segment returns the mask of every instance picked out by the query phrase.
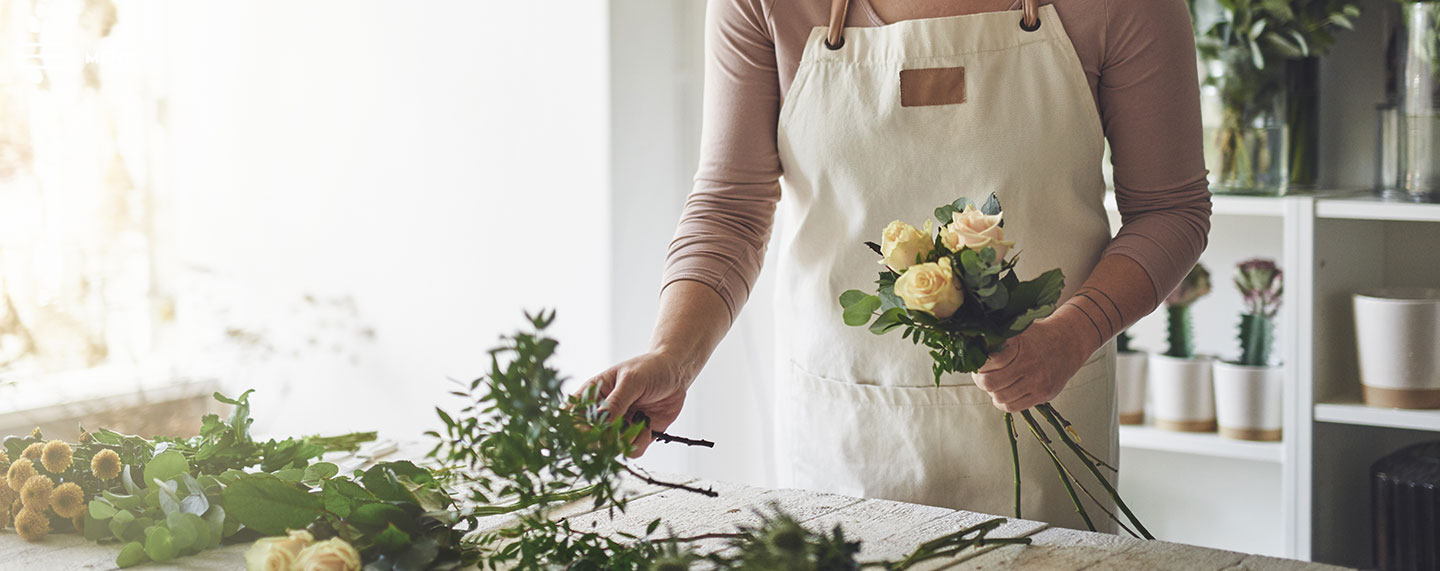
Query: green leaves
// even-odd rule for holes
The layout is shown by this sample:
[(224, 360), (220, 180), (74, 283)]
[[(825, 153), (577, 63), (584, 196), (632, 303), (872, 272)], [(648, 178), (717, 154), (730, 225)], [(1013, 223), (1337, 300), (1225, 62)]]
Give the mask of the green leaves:
[(269, 474), (252, 474), (240, 478), (224, 489), (224, 501), (229, 515), (246, 526), (268, 535), (281, 535), (288, 529), (303, 528), (323, 513), (324, 506), (320, 497), (308, 493)]
[(166, 451), (155, 456), (145, 467), (145, 477), (148, 483), (157, 480), (166, 481), (188, 472), (189, 468), (188, 462), (183, 454), (177, 451)]
[(852, 326), (862, 326), (869, 322), (875, 311), (881, 307), (881, 299), (877, 296), (865, 294), (856, 290), (849, 290), (840, 296), (840, 302), (843, 308), (843, 319), (846, 324)]

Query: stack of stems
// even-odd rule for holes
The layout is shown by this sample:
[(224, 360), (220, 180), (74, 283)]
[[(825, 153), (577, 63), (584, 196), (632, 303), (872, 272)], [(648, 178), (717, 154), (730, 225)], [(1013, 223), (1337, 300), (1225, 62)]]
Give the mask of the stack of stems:
[[(1109, 498), (1113, 500), (1135, 530), (1131, 528), (1114, 513), (1105, 507), (1075, 474), (1071, 473), (1052, 446), (1053, 442), (1030, 409), (1021, 412), (1032, 433), (1046, 451), (1073, 504), (1091, 532), (1096, 528), (1084, 503), (1076, 492), (1077, 487), (1102, 511), (1132, 536), (1155, 539), (1123, 500), (1114, 486), (1100, 470), (1100, 465), (1115, 472), (1114, 467), (1107, 464), (1083, 447), (1072, 435), (1073, 427), (1051, 404), (1047, 403), (1034, 408), (1054, 428), (1060, 439), (1080, 461), (1094, 478), (1099, 481)], [(1020, 484), (1021, 480), (1017, 438), (1014, 428), (1013, 414), (1006, 413), (1005, 418), (1011, 446), (1014, 481), (1014, 508), (1016, 518), (1021, 517)]]

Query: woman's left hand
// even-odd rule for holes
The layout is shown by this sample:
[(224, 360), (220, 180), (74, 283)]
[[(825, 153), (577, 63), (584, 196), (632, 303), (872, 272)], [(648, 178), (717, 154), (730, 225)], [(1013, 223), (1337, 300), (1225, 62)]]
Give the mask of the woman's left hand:
[(994, 406), (1006, 412), (1018, 412), (1050, 401), (1060, 394), (1068, 381), (1080, 368), (1094, 349), (1087, 349), (1088, 337), (1073, 330), (1065, 316), (1058, 312), (1049, 318), (1035, 322), (1021, 334), (1009, 340), (1001, 351), (990, 356), (989, 360), (974, 376), (976, 385), (991, 394)]

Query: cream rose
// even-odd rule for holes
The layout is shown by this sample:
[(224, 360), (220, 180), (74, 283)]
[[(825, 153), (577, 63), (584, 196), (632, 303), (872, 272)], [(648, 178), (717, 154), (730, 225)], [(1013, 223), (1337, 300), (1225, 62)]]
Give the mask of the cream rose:
[(359, 571), (361, 561), (358, 552), (346, 541), (337, 537), (332, 539), (315, 543), (301, 551), (291, 567), (291, 571)]
[(937, 262), (920, 264), (910, 267), (896, 281), (894, 291), (904, 302), (907, 309), (924, 311), (942, 319), (953, 315), (964, 301), (961, 285), (955, 278), (949, 258), (942, 258)]
[(245, 554), (247, 571), (289, 571), (296, 560), (298, 554), (314, 542), (313, 536), (306, 530), (290, 530), (288, 537), (268, 537), (257, 540)]
[(882, 264), (889, 266), (894, 271), (901, 272), (913, 265), (918, 256), (929, 253), (933, 248), (933, 241), (931, 237), (932, 223), (927, 219), (923, 231), (902, 221), (897, 220), (892, 222), (885, 228), (881, 242)]
[(1004, 231), (1000, 224), (1002, 219), (1001, 214), (991, 215), (984, 214), (972, 204), (967, 206), (963, 211), (954, 213), (951, 222), (943, 227), (940, 232), (942, 243), (952, 251), (959, 251), (962, 246), (978, 252), (987, 247), (995, 248), (997, 259), (1003, 259), (1014, 242), (1004, 240)]

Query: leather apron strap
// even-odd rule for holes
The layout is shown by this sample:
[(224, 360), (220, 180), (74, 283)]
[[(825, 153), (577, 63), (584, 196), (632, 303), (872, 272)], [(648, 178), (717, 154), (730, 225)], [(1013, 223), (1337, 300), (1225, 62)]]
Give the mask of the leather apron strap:
[[(844, 44), (843, 30), (847, 16), (850, 0), (832, 0), (827, 37), (825, 44), (828, 49), (839, 50)], [(1028, 31), (1033, 31), (1039, 28), (1040, 24), (1039, 15), (1039, 0), (1022, 0), (1022, 17), (1020, 23), (1021, 28)]]

